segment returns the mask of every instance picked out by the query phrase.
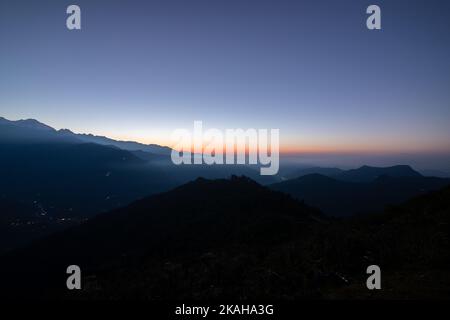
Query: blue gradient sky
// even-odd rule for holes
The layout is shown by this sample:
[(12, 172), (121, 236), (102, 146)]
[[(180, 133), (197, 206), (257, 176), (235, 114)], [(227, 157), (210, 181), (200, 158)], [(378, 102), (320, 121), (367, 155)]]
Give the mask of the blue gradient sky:
[[(390, 153), (450, 153), (450, 1), (349, 1), (300, 1), (197, 0), (129, 1), (97, 0), (45, 1), (1, 0), (0, 8), (0, 115), (10, 119), (35, 118), (55, 127), (151, 143), (168, 144), (171, 131), (180, 127), (192, 128), (193, 120), (203, 120), (205, 127), (230, 128), (280, 128), (283, 151)], [(66, 6), (77, 3), (82, 9), (82, 31), (70, 31), (65, 28)], [(378, 4), (382, 10), (382, 31), (367, 31), (365, 10), (369, 4)]]

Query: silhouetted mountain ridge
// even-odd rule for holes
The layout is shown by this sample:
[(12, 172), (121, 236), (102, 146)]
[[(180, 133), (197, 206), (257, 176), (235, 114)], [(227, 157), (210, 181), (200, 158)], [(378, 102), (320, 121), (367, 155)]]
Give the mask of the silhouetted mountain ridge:
[(319, 174), (330, 177), (334, 177), (337, 176), (343, 172), (343, 170), (338, 168), (315, 167), (309, 167), (311, 168), (305, 168), (299, 169), (289, 172), (289, 173), (286, 178), (289, 179), (293, 179), (312, 174)]
[(288, 178), (293, 179), (312, 174), (319, 174), (340, 180), (352, 182), (370, 182), (381, 176), (402, 177), (416, 177), (423, 176), (409, 165), (398, 165), (387, 167), (376, 167), (364, 165), (356, 169), (344, 170), (337, 168), (314, 167), (296, 170), (292, 172), (288, 176)]
[(17, 144), (40, 143), (80, 143), (80, 140), (73, 136), (62, 136), (54, 129), (34, 119), (11, 121), (4, 118), (0, 118), (0, 144)]
[(129, 151), (135, 151), (140, 150), (160, 155), (169, 156), (171, 152), (170, 148), (153, 144), (148, 145), (130, 141), (120, 141), (102, 136), (97, 136), (90, 134), (77, 134), (67, 129), (56, 130), (49, 126), (34, 119), (30, 119), (13, 121), (0, 117), (0, 142), (16, 142), (37, 142), (46, 143), (50, 142), (65, 143), (95, 143), (100, 145), (113, 146)]
[[(431, 191), (439, 189), (450, 184), (450, 179), (429, 177), (423, 177), (407, 166), (402, 166), (387, 168), (375, 168), (366, 166), (350, 172), (344, 179), (330, 177), (319, 174), (311, 174), (274, 184), (269, 187), (275, 190), (285, 192), (309, 204), (317, 207), (327, 214), (337, 216), (349, 216), (354, 214), (380, 212), (388, 205), (401, 203), (412, 197)], [(387, 173), (395, 175), (390, 177)]]
[(354, 182), (369, 182), (374, 180), (381, 176), (400, 177), (421, 177), (422, 175), (418, 172), (413, 169), (408, 165), (399, 165), (388, 167), (373, 167), (365, 165), (357, 169), (353, 169), (345, 171), (336, 176), (337, 179), (342, 180)]
[(169, 156), (171, 152), (171, 148), (153, 144), (144, 144), (132, 141), (124, 141), (116, 140), (102, 136), (98, 136), (90, 134), (77, 134), (67, 129), (62, 129), (57, 132), (62, 136), (67, 137), (73, 137), (83, 142), (100, 144), (101, 145), (114, 146), (123, 150), (132, 151), (142, 151), (147, 152), (153, 154), (160, 155)]

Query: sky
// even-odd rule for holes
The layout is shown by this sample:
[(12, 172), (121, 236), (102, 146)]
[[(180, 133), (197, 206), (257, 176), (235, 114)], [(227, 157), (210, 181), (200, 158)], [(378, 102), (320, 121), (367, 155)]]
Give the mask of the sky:
[[(10, 119), (35, 118), (56, 128), (68, 128), (76, 132), (104, 135), (118, 139), (170, 145), (170, 134), (177, 128), (192, 129), (194, 120), (202, 120), (205, 128), (280, 128), (281, 149), (283, 153), (374, 154), (409, 154), (447, 156), (450, 152), (450, 1), (310, 0), (306, 1), (264, 0), (163, 0), (159, 1), (71, 0), (40, 1), (0, 0), (0, 116)], [(66, 27), (66, 9), (72, 3), (81, 7), (82, 30), (69, 31)], [(380, 6), (382, 14), (382, 30), (368, 30), (366, 9), (371, 3)]]

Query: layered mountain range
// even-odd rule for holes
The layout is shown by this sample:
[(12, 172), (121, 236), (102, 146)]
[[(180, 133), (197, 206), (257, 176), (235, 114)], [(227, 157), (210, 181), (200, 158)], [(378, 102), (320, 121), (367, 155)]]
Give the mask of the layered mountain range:
[(407, 165), (380, 168), (366, 166), (350, 170), (317, 167), (283, 170), (286, 174), (282, 176), (260, 176), (258, 170), (249, 166), (206, 166), (178, 166), (171, 164), (169, 147), (114, 140), (106, 137), (74, 133), (68, 129), (57, 130), (34, 119), (11, 121), (0, 117), (0, 230), (0, 253), (25, 245), (38, 238), (80, 223), (101, 213), (125, 206), (132, 202), (145, 197), (167, 191), (200, 177), (211, 179), (226, 178), (232, 175), (246, 176), (273, 190), (284, 192), (330, 216), (349, 216), (383, 211), (386, 206), (398, 204), (412, 197), (442, 188), (450, 183), (448, 179), (424, 176)]

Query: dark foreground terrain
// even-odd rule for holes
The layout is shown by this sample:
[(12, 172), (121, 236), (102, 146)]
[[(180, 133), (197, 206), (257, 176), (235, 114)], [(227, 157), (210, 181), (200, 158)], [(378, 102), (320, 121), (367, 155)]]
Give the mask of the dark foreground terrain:
[[(8, 298), (29, 297), (43, 299), (203, 299), (253, 299), (266, 298), (284, 300), (307, 298), (346, 299), (384, 298), (389, 299), (430, 298), (435, 299), (450, 298), (450, 277), (448, 270), (450, 259), (449, 225), (450, 207), (450, 187), (415, 198), (399, 206), (387, 208), (383, 214), (343, 219), (326, 218), (317, 210), (282, 193), (270, 190), (247, 178), (233, 177), (229, 180), (213, 180), (199, 179), (168, 192), (146, 198), (121, 209), (100, 215), (83, 224), (37, 242), (32, 246), (3, 255), (0, 260), (0, 271), (4, 278), (2, 295)], [(82, 290), (69, 292), (66, 288), (66, 267), (73, 264), (80, 265), (82, 272)], [(366, 268), (373, 264), (380, 265), (382, 272), (382, 291), (369, 291), (366, 287)]]

